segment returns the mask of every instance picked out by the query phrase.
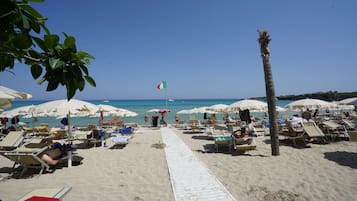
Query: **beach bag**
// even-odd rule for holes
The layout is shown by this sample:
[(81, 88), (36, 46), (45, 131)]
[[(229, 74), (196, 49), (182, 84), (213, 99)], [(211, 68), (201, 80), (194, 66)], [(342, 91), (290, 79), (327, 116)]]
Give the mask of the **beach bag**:
[(63, 119), (62, 117), (61, 123), (66, 126), (67, 124), (68, 126), (68, 120), (65, 116)]

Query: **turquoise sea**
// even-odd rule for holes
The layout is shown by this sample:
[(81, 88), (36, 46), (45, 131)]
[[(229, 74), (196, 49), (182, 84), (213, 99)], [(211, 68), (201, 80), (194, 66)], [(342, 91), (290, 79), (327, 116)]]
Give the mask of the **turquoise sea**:
[[(109, 100), (107, 103), (102, 100), (85, 100), (94, 104), (106, 104), (130, 110), (139, 114), (135, 117), (119, 117), (126, 123), (135, 123), (139, 124), (144, 125), (144, 117), (147, 111), (151, 109), (162, 109), (167, 108), (172, 111), (165, 115), (165, 120), (169, 123), (175, 123), (175, 116), (178, 111), (186, 109), (191, 109), (204, 106), (210, 106), (216, 104), (230, 104), (235, 102), (240, 99), (178, 99), (174, 101), (156, 100)], [(76, 126), (85, 126), (90, 123), (94, 124), (98, 123), (98, 118), (94, 117), (73, 117), (71, 120), (72, 124)], [(54, 118), (56, 117), (38, 117), (39, 121), (35, 122), (34, 126), (38, 125), (41, 123), (47, 123), (51, 126), (62, 126), (59, 119)], [(20, 101), (15, 101), (11, 109), (18, 107), (23, 106), (34, 104), (34, 105), (41, 104), (47, 101), (36, 101), (28, 100), (24, 101)], [(179, 114), (180, 120), (188, 120), (189, 116), (194, 116), (198, 119), (203, 120), (203, 114)], [(284, 101), (280, 100), (276, 102), (278, 106), (284, 106), (292, 101)], [(24, 118), (20, 118), (20, 121), (25, 122), (30, 124), (32, 119)], [(252, 113), (253, 116), (260, 117), (264, 114), (261, 113)], [(223, 114), (217, 114), (217, 119), (223, 119)], [(155, 113), (148, 113), (149, 117), (156, 115), (160, 115)], [(109, 116), (104, 118), (106, 120), (113, 118)], [(149, 124), (151, 121), (149, 118)]]

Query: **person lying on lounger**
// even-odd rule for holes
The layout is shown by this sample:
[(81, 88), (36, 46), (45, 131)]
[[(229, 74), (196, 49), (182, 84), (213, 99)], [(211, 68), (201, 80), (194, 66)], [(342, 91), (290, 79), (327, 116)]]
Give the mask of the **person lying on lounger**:
[(58, 142), (57, 142), (53, 144), (50, 149), (47, 150), (40, 155), (40, 159), (50, 165), (56, 165), (60, 162), (67, 151), (72, 150), (72, 149), (71, 145), (67, 144), (62, 144)]
[(251, 139), (246, 132), (246, 128), (242, 127), (240, 133), (238, 132), (240, 131), (234, 131), (232, 135), (232, 137), (235, 141), (235, 143), (239, 145), (244, 144), (251, 144), (253, 140), (252, 141), (252, 137)]

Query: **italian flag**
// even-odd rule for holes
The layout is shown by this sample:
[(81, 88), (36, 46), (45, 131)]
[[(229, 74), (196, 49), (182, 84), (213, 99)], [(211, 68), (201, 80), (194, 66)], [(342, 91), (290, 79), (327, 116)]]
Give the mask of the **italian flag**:
[(157, 87), (159, 90), (164, 89), (166, 89), (167, 85), (166, 87), (166, 81), (163, 81), (157, 85)]

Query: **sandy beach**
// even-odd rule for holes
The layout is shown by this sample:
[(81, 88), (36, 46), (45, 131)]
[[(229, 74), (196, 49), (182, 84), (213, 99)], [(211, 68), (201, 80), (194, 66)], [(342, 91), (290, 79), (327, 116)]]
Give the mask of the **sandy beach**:
[[(272, 156), (268, 137), (257, 137), (257, 150), (247, 152), (243, 154), (233, 154), (223, 149), (218, 153), (214, 152), (214, 141), (207, 138), (205, 134), (185, 134), (181, 130), (172, 127), (172, 129), (207, 167), (237, 200), (350, 200), (354, 200), (357, 196), (357, 142), (340, 141), (324, 145), (310, 144), (311, 148), (298, 149), (285, 142), (281, 142), (280, 151), (280, 156)], [(160, 129), (156, 129), (140, 127), (127, 146), (122, 149), (109, 149), (100, 147), (85, 149), (77, 149), (75, 159), (82, 161), (69, 169), (65, 164), (56, 168), (51, 174), (47, 172), (38, 177), (37, 172), (29, 171), (21, 180), (10, 176), (13, 163), (4, 157), (0, 157), (0, 200), (5, 201), (15, 200), (30, 191), (39, 188), (71, 186), (72, 190), (65, 197), (65, 201), (90, 200), (127, 200), (165, 201), (174, 200), (164, 149), (159, 149), (151, 146), (162, 141)]]

